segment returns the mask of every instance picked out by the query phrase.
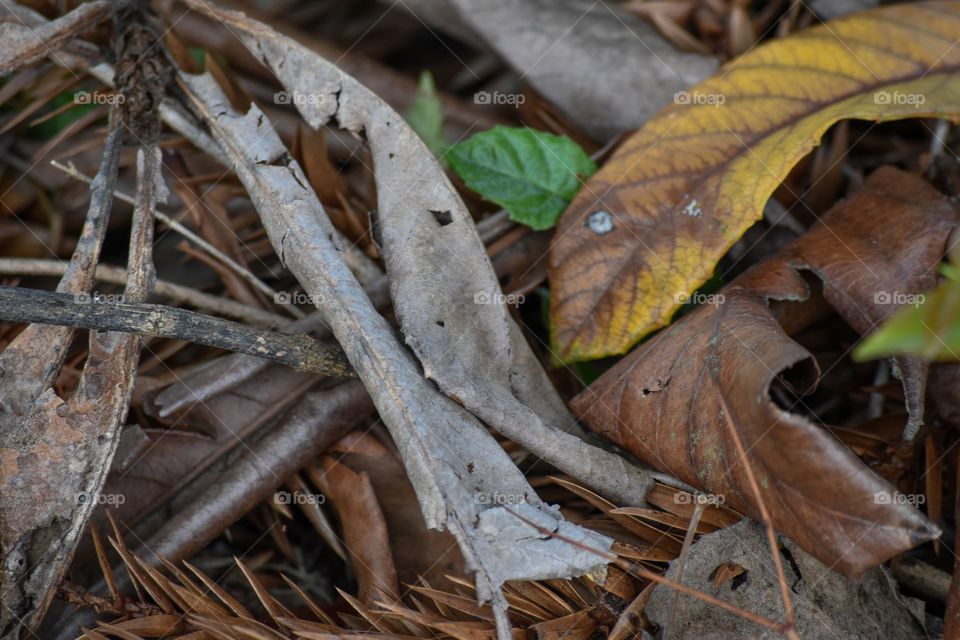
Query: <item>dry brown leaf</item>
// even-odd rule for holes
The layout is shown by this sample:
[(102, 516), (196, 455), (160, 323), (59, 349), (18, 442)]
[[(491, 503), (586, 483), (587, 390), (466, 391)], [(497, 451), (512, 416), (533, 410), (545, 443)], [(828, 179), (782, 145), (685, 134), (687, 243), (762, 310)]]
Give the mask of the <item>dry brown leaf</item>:
[(325, 456), (322, 461), (323, 473), (323, 484), (321, 488), (331, 501), (338, 515), (343, 531), (343, 537), (358, 583), (358, 599), (370, 606), (385, 599), (395, 601), (399, 599), (399, 586), (386, 522), (369, 477), (365, 472), (356, 473), (330, 456)]

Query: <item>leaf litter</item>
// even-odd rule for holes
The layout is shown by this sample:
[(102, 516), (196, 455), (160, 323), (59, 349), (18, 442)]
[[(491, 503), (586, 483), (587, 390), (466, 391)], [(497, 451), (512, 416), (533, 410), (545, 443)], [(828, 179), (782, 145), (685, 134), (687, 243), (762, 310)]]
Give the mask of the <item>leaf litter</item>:
[[(292, 286), (320, 309), (286, 329), (335, 335), (367, 372), (346, 384), (164, 340), (146, 340), (127, 421), (102, 497), (128, 496), (130, 502), (74, 511), (75, 522), (121, 517), (110, 542), (81, 547), (59, 597), (78, 606), (40, 634), (60, 637), (370, 637), (624, 637), (691, 630), (811, 637), (807, 600), (837, 599), (815, 615), (822, 630), (847, 624), (851, 635), (871, 627), (870, 616), (839, 616), (851, 593), (884, 570), (867, 568), (950, 525), (953, 462), (947, 425), (956, 424), (952, 364), (928, 366), (929, 345), (879, 364), (850, 366), (846, 348), (897, 309), (875, 298), (890, 287), (899, 298), (933, 291), (945, 235), (955, 223), (952, 206), (915, 175), (875, 167), (892, 160), (949, 189), (951, 168), (943, 146), (917, 151), (916, 136), (894, 143), (872, 134), (852, 139), (880, 146), (873, 162), (838, 132), (832, 154), (818, 152), (784, 177), (776, 198), (783, 203), (723, 263), (774, 255), (730, 284), (670, 294), (687, 305), (682, 316), (611, 370), (623, 369), (683, 333), (696, 343), (703, 318), (749, 308), (732, 329), (698, 355), (668, 353), (639, 384), (637, 406), (678, 406), (639, 425), (688, 428), (703, 416), (709, 427), (666, 444), (742, 462), (727, 478), (708, 458), (674, 460), (642, 440), (613, 437), (656, 470), (582, 431), (563, 403), (584, 385), (567, 369), (544, 372), (546, 327), (533, 309), (548, 300), (542, 251), (552, 234), (521, 229), (442, 173), (434, 159), (476, 122), (520, 124), (567, 136), (595, 151), (627, 117), (641, 124), (674, 94), (666, 83), (655, 91), (625, 84), (610, 69), (650, 71), (652, 54), (686, 66), (678, 92), (707, 75), (714, 59), (747, 51), (774, 26), (782, 36), (816, 19), (804, 6), (784, 10), (722, 2), (628, 5), (677, 47), (699, 52), (677, 56), (643, 24), (601, 5), (581, 14), (568, 39), (546, 55), (528, 26), (531, 10), (550, 33), (578, 4), (467, 6), (453, 0), (454, 12), (424, 19), (493, 46), (465, 62), (477, 72), (501, 54), (515, 70), (475, 81), (431, 64), (436, 83), (422, 84), (415, 129), (431, 140), (428, 152), (396, 112), (409, 113), (419, 68), (406, 77), (375, 61), (411, 34), (395, 27), (386, 39), (375, 22), (361, 47), (328, 47), (365, 7), (325, 16), (319, 39), (269, 9), (260, 13), (339, 62), (332, 65), (260, 23), (196, 2), (167, 46), (180, 68), (196, 75), (198, 59), (214, 78), (185, 74), (158, 110), (175, 137), (164, 138), (175, 202), (193, 215), (191, 224), (242, 271), (181, 242), (177, 250), (205, 270), (178, 270), (188, 281), (226, 291), (249, 318), (310, 312), (268, 297)], [(800, 445), (780, 453), (799, 473), (792, 487), (811, 499), (803, 517), (789, 521), (780, 493), (790, 466), (772, 465), (752, 428), (775, 420), (801, 430)], [(766, 229), (787, 227), (796, 235), (812, 220), (796, 203), (821, 213), (872, 173), (851, 204), (905, 219), (882, 230), (866, 213), (833, 239), (844, 205), (786, 249), (763, 237)], [(85, 128), (108, 111), (101, 108), (34, 149), (42, 156), (60, 148), (86, 170), (104, 132)], [(98, 56), (69, 17), (53, 24), (19, 6), (3, 11), (34, 27), (68, 25), (60, 62), (95, 66)], [(68, 400), (88, 350), (68, 342), (39, 378)], [(858, 584), (817, 568), (828, 590), (812, 597), (794, 578), (812, 564), (803, 547), (832, 563), (843, 548), (852, 552), (834, 568), (865, 575)], [(767, 535), (739, 536), (753, 565), (724, 543), (701, 572), (698, 552), (735, 529), (742, 512), (767, 524)], [(906, 638), (921, 633), (889, 587), (868, 597), (890, 616), (886, 630)], [(570, 579), (497, 582), (554, 563), (561, 556), (581, 564), (549, 575), (568, 575), (606, 564), (607, 571)], [(479, 582), (455, 559), (436, 565), (439, 549), (457, 548), (450, 533), (424, 531), (440, 521), (458, 528)], [(560, 556), (519, 564), (493, 548), (511, 536)], [(53, 211), (33, 191), (17, 185), (7, 207)], [(863, 511), (883, 525), (851, 546), (844, 536), (861, 532), (848, 518)], [(29, 79), (56, 76), (54, 68), (20, 70), (3, 94), (8, 101)], [(616, 231), (619, 215), (595, 210), (586, 228), (601, 236)], [(288, 95), (314, 95), (324, 99), (269, 107), (275, 75)], [(502, 524), (470, 539), (470, 514), (500, 514)], [(719, 403), (709, 387), (688, 385), (691, 375), (710, 378), (713, 365), (721, 369)], [(911, 560), (926, 571), (947, 564), (923, 546)], [(474, 96), (513, 90), (509, 104), (466, 104)], [(607, 388), (610, 372), (572, 404), (590, 426), (582, 399)], [(766, 373), (734, 354), (753, 349), (773, 365)], [(463, 443), (438, 440), (436, 424), (457, 425)], [(119, 160), (119, 181), (141, 186), (128, 159)], [(194, 566), (167, 563), (158, 553), (176, 560), (193, 555), (222, 585)], [(340, 70), (350, 69), (398, 110), (394, 111)], [(899, 580), (909, 583), (901, 553), (890, 566)], [(577, 105), (577, 88), (596, 81), (597, 91)], [(46, 566), (63, 571), (71, 544)], [(461, 475), (422, 473), (437, 461)], [(553, 213), (534, 211), (533, 226), (549, 226)], [(616, 166), (607, 148), (592, 156), (602, 166)], [(926, 493), (926, 517), (915, 508), (918, 486)], [(113, 71), (101, 63), (91, 73), (108, 82)], [(478, 604), (496, 582), (495, 607)], [(504, 499), (503, 488), (523, 493), (524, 503)], [(827, 521), (827, 545), (810, 542)], [(100, 583), (79, 586), (97, 565)], [(42, 164), (25, 172), (48, 180)], [(870, 256), (860, 266), (843, 251)], [(754, 345), (758, 324), (770, 339)], [(4, 327), (4, 345), (21, 329)], [(684, 387), (696, 405), (677, 402)], [(31, 149), (16, 137), (14, 154)], [(369, 413), (375, 404), (388, 429)], [(29, 107), (42, 110), (51, 92)], [(126, 570), (112, 576), (117, 557)]]

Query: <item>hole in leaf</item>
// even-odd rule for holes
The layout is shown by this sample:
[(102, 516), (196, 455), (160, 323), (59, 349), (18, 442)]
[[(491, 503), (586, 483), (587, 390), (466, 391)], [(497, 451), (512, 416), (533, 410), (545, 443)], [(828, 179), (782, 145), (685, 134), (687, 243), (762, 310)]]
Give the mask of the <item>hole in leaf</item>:
[(453, 222), (452, 214), (450, 210), (445, 210), (441, 211), (437, 210), (430, 210), (430, 212), (434, 217), (437, 222), (440, 226), (445, 226)]

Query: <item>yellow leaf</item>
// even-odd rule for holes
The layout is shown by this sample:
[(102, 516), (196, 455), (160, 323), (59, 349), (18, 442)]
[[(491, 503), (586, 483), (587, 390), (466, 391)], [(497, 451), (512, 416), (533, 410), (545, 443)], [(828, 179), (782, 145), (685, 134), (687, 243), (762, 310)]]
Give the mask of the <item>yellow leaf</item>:
[(683, 93), (632, 135), (583, 188), (559, 222), (550, 257), (552, 339), (558, 358), (569, 362), (622, 353), (650, 331), (665, 325), (689, 293), (709, 278), (719, 257), (760, 217), (768, 197), (793, 166), (818, 143), (825, 130), (843, 118), (883, 121), (914, 117), (960, 118), (960, 2), (924, 2), (880, 8), (827, 23), (760, 47), (730, 63), (714, 77)]

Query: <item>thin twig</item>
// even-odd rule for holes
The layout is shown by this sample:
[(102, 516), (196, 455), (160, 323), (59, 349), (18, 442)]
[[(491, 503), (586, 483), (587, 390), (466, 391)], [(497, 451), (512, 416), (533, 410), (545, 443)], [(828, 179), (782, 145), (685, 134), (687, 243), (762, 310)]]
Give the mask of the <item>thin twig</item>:
[(733, 439), (747, 475), (750, 486), (756, 500), (762, 521), (765, 526), (770, 547), (776, 569), (787, 620), (785, 634), (792, 640), (800, 640), (796, 630), (796, 623), (782, 562), (776, 540), (776, 536), (769, 513), (761, 494), (752, 467), (749, 462), (745, 449), (730, 415), (729, 409), (721, 395), (721, 400), (724, 404), (722, 412), (727, 426)]
[[(238, 263), (189, 229), (160, 211), (158, 209), (155, 213), (156, 218), (172, 229), (200, 247), (239, 275), (259, 290), (272, 299), (276, 299), (277, 292), (242, 265)], [(65, 165), (55, 160), (51, 160), (51, 165), (73, 178), (89, 184), (91, 183), (91, 179), (80, 171), (70, 161)], [(294, 305), (284, 305), (285, 309), (293, 316), (301, 319), (306, 314)], [(134, 205), (134, 198), (118, 190), (114, 190), (113, 194), (117, 199)]]
[[(290, 326), (292, 321), (287, 317), (254, 307), (226, 298), (209, 294), (164, 280), (157, 280), (152, 293), (165, 297), (178, 304), (184, 304), (217, 314), (245, 321), (250, 324), (266, 328), (276, 329)], [(62, 276), (69, 263), (48, 259), (16, 258), (0, 257), (0, 274), (7, 275), (52, 276)], [(119, 267), (100, 264), (96, 266), (95, 279), (105, 283), (123, 285), (126, 281), (126, 270)]]
[(318, 341), (308, 336), (277, 333), (181, 309), (159, 305), (121, 302), (122, 296), (112, 297), (52, 292), (18, 287), (0, 286), (0, 320), (69, 326), (100, 331), (116, 331), (181, 340), (247, 354), (282, 363), (297, 369), (341, 377), (355, 377), (341, 349), (337, 346)]
[[(694, 511), (691, 517), (679, 556), (676, 563), (677, 569), (674, 576), (674, 580), (679, 584), (681, 582), (688, 552), (693, 542), (698, 525), (706, 506), (703, 502), (697, 501)], [(673, 625), (674, 617), (677, 607), (679, 592), (675, 591), (673, 599), (671, 603), (668, 618), (663, 633), (663, 640), (669, 640)]]

